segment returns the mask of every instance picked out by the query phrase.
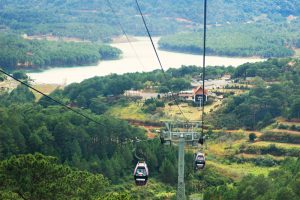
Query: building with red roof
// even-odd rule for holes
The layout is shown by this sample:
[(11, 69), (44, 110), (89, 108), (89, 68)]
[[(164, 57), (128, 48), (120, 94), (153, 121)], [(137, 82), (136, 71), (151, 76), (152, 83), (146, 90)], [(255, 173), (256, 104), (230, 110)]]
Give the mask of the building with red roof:
[[(198, 103), (204, 99), (204, 101), (207, 101), (208, 97), (207, 98), (208, 94), (208, 90), (206, 89), (205, 88), (204, 93), (202, 87), (203, 86), (199, 86), (194, 88), (190, 91), (182, 91), (177, 95), (180, 97), (185, 100), (195, 101), (193, 102)], [(203, 96), (204, 94), (204, 98)]]

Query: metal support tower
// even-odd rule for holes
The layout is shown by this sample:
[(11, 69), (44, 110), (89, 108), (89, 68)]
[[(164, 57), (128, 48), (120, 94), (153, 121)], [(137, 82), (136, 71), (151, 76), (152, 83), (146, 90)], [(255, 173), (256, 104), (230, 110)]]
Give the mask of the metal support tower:
[(184, 152), (185, 144), (186, 143), (190, 145), (194, 145), (197, 144), (199, 139), (200, 135), (197, 130), (199, 126), (202, 123), (198, 122), (188, 122), (190, 123), (182, 122), (165, 122), (167, 130), (161, 133), (161, 139), (162, 137), (166, 143), (167, 141), (170, 145), (174, 143), (178, 144), (178, 177), (177, 196), (177, 200), (184, 200), (186, 199), (185, 192), (184, 169), (185, 162), (184, 158), (185, 150)]
[(178, 148), (178, 181), (177, 196), (177, 200), (184, 200), (186, 199), (185, 194), (185, 190), (184, 173), (184, 153), (185, 139), (183, 134), (181, 134), (179, 139)]

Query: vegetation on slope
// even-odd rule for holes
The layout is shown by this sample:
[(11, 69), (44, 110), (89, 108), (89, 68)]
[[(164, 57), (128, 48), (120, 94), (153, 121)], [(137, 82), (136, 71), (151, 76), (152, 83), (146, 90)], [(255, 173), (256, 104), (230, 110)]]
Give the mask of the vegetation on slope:
[(251, 175), (246, 177), (240, 182), (234, 185), (227, 185), (219, 187), (212, 187), (206, 190), (204, 197), (206, 199), (213, 200), (217, 199), (228, 200), (233, 200), (237, 199), (242, 200), (252, 199), (255, 200), (282, 199), (288, 199), (295, 200), (300, 198), (300, 194), (298, 189), (300, 182), (300, 160), (291, 159), (286, 161), (280, 169), (272, 172), (267, 176), (259, 175), (261, 176), (255, 176)]
[[(62, 0), (48, 1), (22, 0), (2, 0), (0, 8), (0, 19), (1, 29), (8, 29), (32, 35), (51, 34), (58, 36), (76, 37), (84, 39), (95, 40), (108, 40), (111, 36), (120, 34), (119, 28), (106, 0), (94, 1), (73, 0), (69, 1)], [(285, 1), (275, 1), (263, 0), (258, 2), (250, 0), (234, 0), (230, 1), (222, 0), (213, 0), (209, 2), (208, 19), (210, 24), (233, 22), (241, 22), (265, 20), (280, 21), (285, 21), (287, 16), (292, 15), (299, 16), (299, 1), (295, 0)], [(193, 30), (198, 23), (201, 23), (203, 18), (203, 2), (199, 1), (177, 0), (178, 1), (169, 0), (161, 1), (151, 0), (149, 1), (140, 1), (141, 6), (151, 25), (151, 31), (157, 34), (171, 34), (175, 31), (188, 29)], [(135, 16), (138, 13), (133, 0), (115, 0), (110, 3), (112, 3), (124, 26), (127, 32), (131, 34), (145, 34), (145, 32), (140, 19)]]
[(81, 43), (70, 42), (61, 42), (30, 40), (26, 40), (22, 38), (15, 35), (0, 34), (0, 43), (1, 47), (0, 52), (0, 64), (4, 69), (8, 69), (10, 70), (18, 68), (20, 69), (33, 68), (43, 68), (51, 66), (63, 66), (86, 65), (96, 63), (102, 59), (116, 59), (120, 57), (121, 51), (118, 49), (105, 45), (99, 45), (90, 43), (86, 43), (80, 42)]
[[(242, 57), (251, 56), (256, 56), (268, 58), (271, 57), (286, 57), (294, 55), (293, 47), (297, 46), (297, 42), (300, 36), (293, 25), (289, 24), (275, 25), (271, 24), (249, 25), (228, 25), (224, 27), (220, 27), (208, 29), (207, 52), (209, 55), (232, 56), (238, 56)], [(179, 33), (174, 35), (162, 37), (159, 42), (160, 48), (166, 50), (184, 52), (198, 54), (202, 54), (203, 50), (202, 48), (203, 44), (201, 33)]]
[(59, 164), (56, 158), (43, 156), (42, 154), (33, 154), (35, 155), (27, 154), (29, 155), (12, 156), (8, 159), (0, 162), (0, 198), (5, 200), (12, 199), (20, 200), (31, 199), (55, 199), (59, 200), (68, 199), (103, 199), (106, 195), (109, 184), (108, 180), (98, 173), (98, 175), (83, 171), (80, 171), (72, 169), (68, 166)]
[[(243, 128), (255, 130), (256, 129), (260, 129), (273, 122), (275, 117), (282, 116), (290, 119), (295, 118), (299, 118), (300, 106), (299, 108), (300, 95), (299, 86), (300, 82), (299, 75), (299, 68), (300, 70), (299, 60), (291, 59), (271, 59), (265, 62), (250, 64), (245, 64), (238, 67), (234, 73), (234, 77), (242, 81), (247, 77), (249, 78), (259, 76), (264, 80), (257, 79), (254, 83), (254, 88), (251, 88), (249, 92), (239, 96), (235, 96), (227, 100), (225, 107), (212, 115), (211, 122), (215, 127), (233, 129)], [(269, 83), (264, 81), (262, 80), (269, 81)]]
[[(19, 198), (18, 189), (22, 188), (21, 195), (47, 195), (47, 191), (51, 189), (56, 190), (56, 186), (49, 189), (52, 182), (45, 177), (36, 182), (31, 179), (31, 175), (38, 174), (39, 169), (30, 166), (39, 166), (37, 160), (41, 159), (43, 163), (49, 163), (54, 171), (51, 175), (53, 182), (57, 181), (56, 168), (66, 169), (70, 174), (65, 176), (60, 174), (60, 183), (74, 191), (70, 195), (75, 198), (84, 195), (88, 190), (87, 198), (97, 199), (101, 189), (91, 191), (77, 185), (77, 174), (86, 177), (90, 182), (89, 189), (94, 188), (94, 180), (101, 177), (101, 183), (106, 184), (108, 178), (112, 185), (108, 185), (100, 198), (125, 198), (145, 199), (150, 198), (161, 199), (174, 197), (177, 177), (177, 152), (176, 147), (162, 146), (158, 139), (135, 144), (127, 143), (135, 138), (145, 139), (145, 132), (141, 129), (131, 126), (125, 121), (102, 115), (94, 115), (87, 110), (81, 111), (101, 124), (96, 124), (87, 120), (76, 114), (54, 105), (50, 102), (43, 98), (36, 104), (33, 94), (26, 88), (20, 86), (11, 92), (1, 95), (0, 102), (0, 161), (0, 176), (7, 180), (17, 180), (13, 171), (7, 171), (5, 167), (7, 162), (19, 163), (15, 169), (17, 173), (27, 166), (32, 170), (30, 175), (24, 172), (25, 180), (30, 182), (39, 189), (36, 193), (32, 194), (30, 186), (23, 189), (25, 181), (0, 183), (0, 194), (4, 199), (9, 195)], [(208, 199), (221, 198), (246, 199), (247, 195), (254, 199), (263, 195), (263, 199), (269, 197), (269, 192), (257, 193), (255, 185), (245, 196), (239, 194), (244, 183), (261, 180), (268, 182), (272, 179), (280, 181), (282, 177), (270, 171), (283, 162), (265, 154), (270, 154), (274, 156), (299, 156), (299, 148), (294, 146), (266, 145), (259, 142), (248, 143), (248, 135), (230, 134), (223, 132), (217, 133), (207, 130), (210, 139), (207, 157), (208, 161), (206, 170), (200, 173), (195, 173), (193, 169), (193, 151), (186, 151), (186, 190), (188, 195), (194, 193), (204, 193)], [(236, 81), (242, 82), (247, 77), (261, 76), (265, 81), (257, 80), (250, 88), (249, 92), (239, 97), (244, 106), (240, 107), (233, 104), (238, 97), (229, 97), (228, 102), (224, 108), (227, 112), (221, 109), (217, 112), (221, 115), (213, 117), (217, 128), (221, 124), (236, 126), (263, 127), (272, 121), (273, 117), (283, 115), (297, 117), (296, 106), (288, 106), (286, 111), (282, 111), (281, 103), (275, 105), (277, 96), (281, 99), (280, 95), (285, 88), (287, 83), (292, 93), (296, 93), (298, 80), (298, 60), (290, 59), (272, 59), (265, 62), (241, 65), (238, 69), (209, 67), (207, 72), (210, 77), (219, 77), (227, 73), (232, 74)], [(145, 88), (151, 85), (156, 86), (165, 85), (160, 71), (119, 75), (111, 75), (104, 77), (96, 77), (54, 92), (52, 96), (76, 108), (78, 106), (91, 109), (95, 113), (101, 114), (105, 112), (100, 102), (104, 102), (104, 107), (111, 108), (110, 100), (120, 105), (133, 100), (119, 97), (126, 89), (135, 88)], [(131, 176), (136, 160), (132, 151), (136, 147), (136, 153), (146, 159), (151, 173), (151, 179), (148, 186), (145, 190), (137, 192)], [(193, 66), (167, 70), (167, 76), (175, 79), (183, 79), (199, 78), (201, 69)], [(262, 110), (261, 116), (257, 114), (257, 124), (252, 123), (247, 106), (251, 107), (252, 103)], [(33, 154), (37, 152), (58, 158), (54, 164), (47, 159), (54, 159), (38, 155), (13, 156), (23, 154)], [(148, 100), (144, 105), (146, 109), (151, 105), (162, 106), (161, 100)], [(289, 190), (289, 195), (298, 199), (292, 186), (288, 185), (285, 189)], [(261, 157), (245, 158), (237, 158), (244, 153), (255, 156), (262, 153)], [(227, 119), (229, 115), (237, 121), (241, 119), (242, 124), (233, 124)], [(271, 140), (269, 136), (261, 134), (259, 139)], [(285, 92), (287, 101), (292, 100), (291, 93)], [(270, 186), (277, 191), (277, 187), (271, 180)], [(267, 115), (270, 121), (264, 121), (267, 112), (274, 116)], [(254, 174), (254, 176), (242, 178), (249, 173)], [(262, 178), (257, 174), (264, 174), (270, 176)], [(63, 190), (56, 195), (65, 195)], [(289, 128), (279, 124), (282, 129)], [(119, 193), (108, 193), (113, 190)], [(236, 115), (244, 110), (244, 114)], [(294, 161), (286, 161), (293, 165)], [(298, 128), (291, 125), (290, 129)], [(82, 172), (76, 169), (89, 171)], [(282, 87), (278, 87), (278, 81)], [(232, 167), (239, 169), (234, 171)], [(62, 163), (71, 167), (63, 166)]]

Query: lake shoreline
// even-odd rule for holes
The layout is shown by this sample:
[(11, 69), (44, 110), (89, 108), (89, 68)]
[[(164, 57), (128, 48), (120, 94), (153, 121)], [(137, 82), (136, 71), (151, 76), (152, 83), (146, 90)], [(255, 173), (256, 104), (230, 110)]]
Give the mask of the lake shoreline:
[[(86, 79), (98, 76), (105, 76), (111, 74), (120, 74), (140, 72), (149, 72), (160, 68), (148, 37), (135, 37), (135, 41), (130, 43), (111, 43), (110, 45), (119, 49), (123, 52), (122, 56), (117, 60), (102, 60), (95, 65), (64, 67), (51, 67), (45, 70), (37, 72), (28, 72), (27, 75), (37, 83), (56, 84), (63, 84), (63, 85), (80, 82)], [(183, 65), (190, 66), (188, 65), (201, 66), (202, 64), (202, 55), (195, 55), (165, 51), (158, 49), (158, 52), (165, 70), (172, 68), (179, 68)], [(237, 58), (213, 56), (207, 56), (207, 66), (231, 66), (235, 67), (248, 62), (252, 63), (266, 60), (265, 59), (255, 58)], [(159, 37), (154, 37), (153, 39), (157, 48), (158, 48), (158, 43)], [(136, 56), (131, 46), (131, 44), (137, 53), (138, 59)]]

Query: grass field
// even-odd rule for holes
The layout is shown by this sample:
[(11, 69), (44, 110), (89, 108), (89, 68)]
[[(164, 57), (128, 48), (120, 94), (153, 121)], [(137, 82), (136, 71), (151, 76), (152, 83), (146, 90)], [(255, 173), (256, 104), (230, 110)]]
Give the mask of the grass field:
[(247, 136), (251, 133), (255, 133), (257, 137), (261, 136), (262, 134), (262, 133), (257, 131), (253, 131), (239, 130), (226, 130), (225, 133), (235, 133), (240, 134), (240, 133), (248, 135)]
[[(196, 120), (194, 121), (200, 120), (200, 113), (201, 109), (197, 107), (191, 107), (187, 105), (189, 104), (180, 104), (179, 106), (183, 113), (184, 113), (185, 117), (191, 120)], [(165, 112), (166, 118), (166, 119), (170, 117), (171, 118), (183, 118), (181, 112), (177, 106), (176, 105), (168, 106), (167, 104), (163, 110), (164, 114)]]
[(210, 144), (208, 148), (209, 153), (219, 157), (222, 156), (222, 157), (227, 155), (228, 153), (226, 149), (228, 146), (229, 148), (229, 144), (223, 143), (218, 143), (214, 144)]
[(239, 164), (235, 163), (231, 164), (230, 165), (212, 161), (207, 160), (207, 167), (211, 167), (214, 168), (220, 173), (235, 180), (239, 180), (245, 176), (249, 174), (258, 175), (262, 174), (266, 176), (267, 175), (268, 175), (270, 171), (277, 169), (279, 167), (260, 167), (253, 165), (255, 164), (249, 163)]
[[(185, 116), (187, 118), (192, 121), (198, 121), (201, 119), (202, 109), (203, 108), (188, 106), (187, 102), (182, 104), (179, 104), (180, 109), (181, 109)], [(172, 118), (183, 118), (182, 114), (177, 105), (175, 105), (169, 106), (167, 104), (163, 111), (169, 119), (169, 117)], [(222, 102), (220, 101), (216, 101), (218, 102), (215, 102), (211, 105), (205, 106), (205, 113), (209, 113), (212, 109), (213, 110), (220, 105), (221, 105)]]
[[(33, 89), (34, 88), (44, 93), (45, 94), (49, 95), (50, 94), (55, 90), (59, 88), (63, 88), (59, 85), (55, 84), (35, 84), (37, 85), (33, 85)], [(42, 95), (32, 90), (32, 91), (35, 96), (37, 101), (42, 97)]]
[(138, 103), (130, 103), (129, 105), (125, 107), (123, 106), (115, 106), (111, 108), (107, 111), (107, 114), (123, 119), (129, 119), (140, 120), (144, 120), (149, 119), (149, 116), (142, 111), (141, 108), (142, 105)]
[(300, 122), (296, 122), (288, 121), (284, 118), (280, 117), (279, 116), (276, 120), (278, 123), (291, 126), (294, 125), (299, 125), (300, 127)]
[[(242, 154), (237, 154), (236, 157), (243, 158), (247, 159), (256, 158), (260, 156), (261, 156), (263, 155), (252, 154), (240, 153)], [(268, 157), (270, 157), (275, 160), (283, 160), (287, 157), (281, 156), (275, 156), (268, 154)]]
[(271, 130), (268, 131), (271, 132), (277, 133), (275, 132), (280, 133), (284, 133), (294, 135), (300, 135), (300, 132), (299, 131), (295, 131), (282, 129), (273, 129)]
[(264, 141), (258, 141), (260, 142), (256, 142), (250, 145), (262, 147), (264, 147), (268, 146), (272, 144), (275, 144), (277, 147), (282, 148), (288, 149), (293, 148), (300, 148), (300, 144), (296, 144), (284, 143), (268, 142)]
[[(176, 105), (170, 106), (166, 105), (161, 111), (166, 115), (164, 116), (156, 116), (149, 114), (144, 113), (142, 110), (142, 103), (131, 103), (127, 106), (114, 106), (107, 111), (107, 114), (118, 117), (124, 119), (146, 120), (148, 120), (154, 117), (158, 120), (169, 120), (170, 118), (175, 119), (182, 119), (184, 118), (181, 113), (179, 109)], [(189, 104), (180, 104), (179, 106), (182, 111), (183, 112), (185, 117), (192, 121), (199, 121), (201, 116), (201, 109), (198, 107), (192, 107), (187, 105)], [(205, 107), (205, 112), (209, 112), (216, 104), (214, 104), (209, 106)], [(218, 105), (221, 102), (217, 102)]]

